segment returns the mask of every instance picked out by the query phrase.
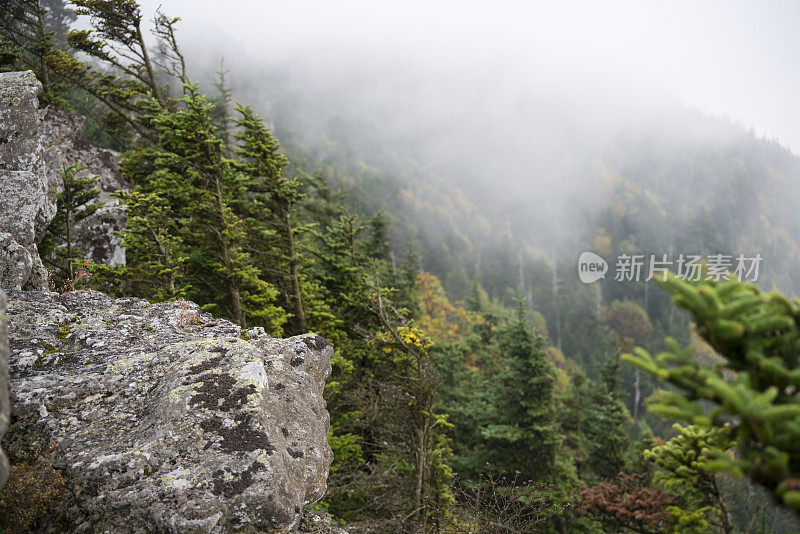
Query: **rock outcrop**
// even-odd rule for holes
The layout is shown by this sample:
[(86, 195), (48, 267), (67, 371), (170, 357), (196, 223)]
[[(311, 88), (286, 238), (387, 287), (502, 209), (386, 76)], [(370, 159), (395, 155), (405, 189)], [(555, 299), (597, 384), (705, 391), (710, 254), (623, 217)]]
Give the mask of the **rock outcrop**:
[(124, 229), (127, 223), (126, 209), (111, 194), (120, 189), (126, 189), (130, 186), (119, 173), (119, 162), (116, 154), (93, 143), (86, 139), (87, 119), (73, 112), (49, 107), (39, 127), (39, 137), (43, 152), (43, 158), (47, 169), (48, 199), (46, 206), (52, 206), (53, 212), (44, 214), (37, 227), (39, 236), (55, 214), (56, 195), (63, 190), (60, 172), (65, 166), (80, 163), (87, 169), (77, 176), (93, 175), (97, 177), (97, 188), (101, 191), (96, 201), (103, 202), (104, 206), (78, 224), (76, 228), (76, 240), (84, 255), (97, 263), (109, 265), (125, 263), (125, 252), (121, 239), (113, 233)]
[(42, 89), (32, 72), (0, 73), (0, 288), (19, 289), (47, 289), (47, 272), (43, 266), (36, 245), (35, 221), (46, 219), (49, 212), (55, 209), (48, 204), (48, 185), (40, 140), (37, 134), (40, 115), (38, 108), (38, 95)]
[[(52, 465), (64, 475), (68, 490), (38, 527), (83, 532), (196, 532), (286, 532), (299, 527), (303, 506), (323, 497), (332, 454), (327, 442), (329, 419), (322, 394), (333, 349), (323, 337), (312, 334), (286, 339), (271, 338), (257, 328), (244, 333), (234, 324), (207, 316), (191, 303), (150, 304), (135, 298), (113, 299), (95, 291), (76, 291), (60, 297), (56, 293), (9, 291), (7, 313), (10, 325), (12, 424), (4, 440), (8, 448), (27, 447), (50, 451)], [(320, 532), (331, 532), (319, 517), (312, 515), (304, 524), (320, 524)]]
[(99, 264), (125, 264), (125, 253), (121, 239), (113, 233), (125, 228), (127, 221), (126, 210), (111, 193), (129, 186), (119, 174), (117, 156), (85, 139), (86, 119), (74, 113), (51, 107), (44, 111), (38, 109), (38, 96), (42, 87), (31, 72), (0, 73), (0, 288), (35, 290), (47, 289), (47, 272), (42, 263), (36, 244), (41, 240), (56, 212), (57, 195), (63, 188), (59, 172), (66, 166), (80, 162), (87, 168), (81, 173), (98, 176), (97, 185), (101, 192), (97, 200), (105, 203), (103, 207), (76, 225), (75, 240), (84, 255)]
[[(0, 438), (2, 438), (9, 425), (10, 417), (9, 378), (9, 351), (7, 325), (5, 310), (6, 306), (5, 294), (0, 290)], [(0, 449), (0, 488), (2, 488), (8, 478), (9, 470), (9, 466), (7, 458), (1, 447)]]

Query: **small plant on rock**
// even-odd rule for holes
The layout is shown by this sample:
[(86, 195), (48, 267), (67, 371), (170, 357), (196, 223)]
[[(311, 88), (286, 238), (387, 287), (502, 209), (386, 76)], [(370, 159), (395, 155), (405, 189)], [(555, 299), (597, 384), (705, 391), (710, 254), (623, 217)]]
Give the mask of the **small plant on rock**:
[(69, 166), (65, 164), (60, 172), (63, 190), (57, 195), (56, 214), (39, 246), (42, 260), (52, 268), (54, 277), (60, 283), (74, 279), (76, 268), (75, 264), (83, 259), (82, 252), (76, 241), (76, 227), (78, 223), (95, 213), (104, 203), (95, 201), (100, 192), (96, 187), (96, 176), (86, 175), (80, 176), (86, 169), (80, 162)]

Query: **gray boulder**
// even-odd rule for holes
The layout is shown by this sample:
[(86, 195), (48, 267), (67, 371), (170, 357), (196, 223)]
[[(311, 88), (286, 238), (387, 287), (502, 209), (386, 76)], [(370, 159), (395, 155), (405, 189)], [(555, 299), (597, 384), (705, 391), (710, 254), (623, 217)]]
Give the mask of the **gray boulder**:
[(311, 334), (285, 339), (271, 338), (257, 328), (243, 334), (237, 325), (203, 314), (194, 303), (151, 304), (136, 298), (113, 299), (95, 291), (76, 291), (60, 297), (56, 293), (9, 291), (7, 309), (10, 328), (11, 398), (15, 416), (4, 442), (40, 450), (51, 450), (52, 464), (64, 474), (68, 489), (38, 528), (88, 532), (288, 532), (300, 526), (303, 506), (323, 497), (332, 454), (327, 442), (329, 418), (323, 397), (324, 382), (329, 373), (333, 349), (324, 338)]
[[(9, 425), (10, 417), (9, 380), (9, 350), (7, 326), (5, 312), (6, 302), (4, 293), (0, 290), (0, 437), (1, 439)], [(9, 466), (7, 458), (1, 447), (0, 449), (0, 488), (3, 487), (8, 478), (9, 472)]]
[(47, 196), (48, 186), (40, 141), (37, 135), (40, 113), (38, 109), (38, 96), (42, 87), (31, 71), (23, 72), (0, 73), (0, 288), (17, 289), (47, 289), (47, 273), (42, 264), (35, 242), (35, 222), (47, 217), (47, 213), (54, 210)]

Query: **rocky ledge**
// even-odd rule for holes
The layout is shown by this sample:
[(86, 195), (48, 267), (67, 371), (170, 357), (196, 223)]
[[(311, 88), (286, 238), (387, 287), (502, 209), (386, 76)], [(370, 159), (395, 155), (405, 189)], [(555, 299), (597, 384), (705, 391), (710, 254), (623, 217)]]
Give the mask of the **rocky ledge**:
[(63, 189), (61, 171), (67, 166), (80, 163), (86, 168), (77, 176), (97, 175), (98, 201), (104, 203), (101, 208), (74, 226), (74, 243), (84, 255), (97, 263), (111, 265), (125, 263), (125, 251), (118, 233), (128, 224), (126, 210), (112, 194), (129, 186), (119, 173), (117, 155), (85, 139), (86, 120), (75, 113), (51, 107), (46, 110), (38, 110), (38, 95), (42, 88), (32, 72), (25, 72), (0, 73), (0, 288), (42, 290), (48, 289), (48, 274), (37, 249), (56, 213), (58, 195)]
[(327, 442), (329, 418), (323, 397), (324, 382), (330, 371), (331, 345), (322, 337), (312, 334), (285, 339), (272, 338), (256, 328), (243, 333), (237, 325), (205, 315), (192, 303), (151, 304), (136, 298), (113, 299), (95, 291), (77, 291), (60, 296), (56, 293), (9, 291), (6, 314), (9, 322), (12, 417), (3, 444), (11, 459), (33, 453), (45, 458), (63, 480), (64, 489), (39, 522), (39, 531), (114, 532), (287, 532), (303, 524), (329, 533), (324, 516), (303, 514), (303, 507), (323, 497), (332, 454)]

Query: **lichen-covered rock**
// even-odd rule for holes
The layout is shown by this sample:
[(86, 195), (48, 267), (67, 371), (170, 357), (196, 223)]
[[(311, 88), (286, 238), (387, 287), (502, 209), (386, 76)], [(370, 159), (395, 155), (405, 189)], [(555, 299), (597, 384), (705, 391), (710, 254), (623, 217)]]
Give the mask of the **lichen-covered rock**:
[(39, 122), (38, 97), (42, 87), (31, 71), (23, 72), (0, 73), (0, 288), (19, 289), (46, 289), (47, 274), (42, 264), (35, 242), (35, 221), (51, 208), (47, 195), (47, 179), (42, 154), (41, 145), (37, 132)]
[[(6, 301), (4, 293), (0, 290), (0, 437), (1, 439), (9, 425), (10, 417), (9, 376), (9, 352), (7, 326), (5, 312)], [(0, 488), (2, 488), (8, 478), (9, 470), (8, 462), (4, 451), (0, 447)]]
[(100, 191), (97, 201), (105, 203), (103, 207), (87, 218), (79, 222), (76, 228), (76, 241), (83, 254), (97, 263), (112, 265), (125, 263), (125, 253), (121, 238), (112, 233), (124, 229), (127, 223), (127, 214), (120, 202), (111, 195), (115, 191), (130, 187), (119, 172), (119, 161), (116, 154), (93, 143), (85, 138), (87, 122), (85, 118), (71, 111), (49, 107), (39, 127), (39, 137), (43, 150), (43, 157), (47, 168), (48, 198), (47, 206), (52, 206), (52, 213), (41, 212), (41, 218), (37, 222), (37, 231), (40, 236), (55, 214), (55, 204), (57, 195), (63, 188), (60, 172), (66, 166), (81, 163), (86, 169), (77, 176), (97, 175), (97, 186)]
[(12, 234), (0, 231), (0, 288), (17, 289), (40, 289), (47, 286), (47, 273), (41, 262), (36, 245), (23, 246), (16, 240)]
[(135, 298), (113, 299), (95, 291), (76, 291), (61, 298), (55, 293), (10, 291), (6, 310), (10, 324), (12, 425), (4, 440), (8, 448), (24, 442), (40, 450), (52, 450), (52, 464), (63, 472), (69, 489), (39, 528), (85, 532), (257, 532), (286, 532), (297, 528), (304, 505), (322, 498), (332, 454), (327, 442), (329, 419), (322, 394), (330, 370), (331, 346), (323, 337), (312, 334), (282, 340), (270, 337), (254, 329), (242, 335), (238, 326), (223, 320), (215, 320), (190, 303), (151, 304)]
[(303, 513), (298, 529), (298, 533), (321, 534), (347, 534), (347, 531), (342, 528), (331, 525), (331, 517), (326, 513), (307, 510)]

